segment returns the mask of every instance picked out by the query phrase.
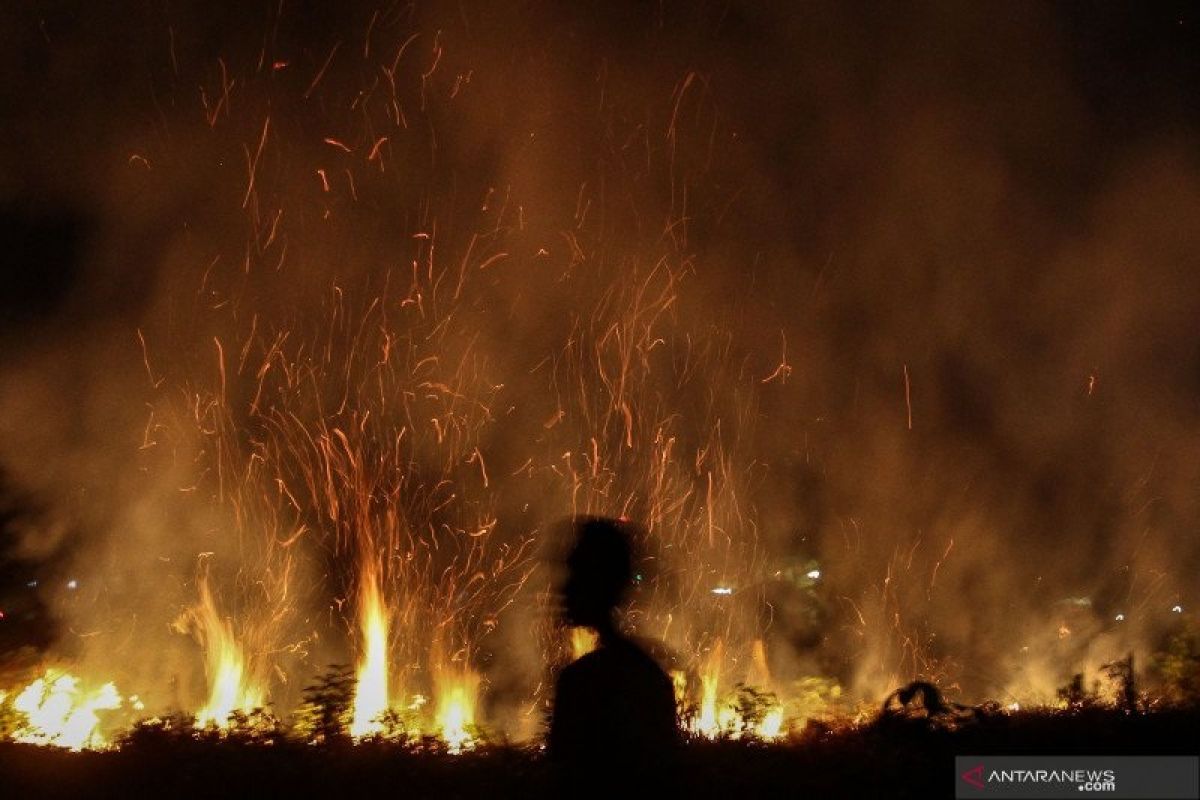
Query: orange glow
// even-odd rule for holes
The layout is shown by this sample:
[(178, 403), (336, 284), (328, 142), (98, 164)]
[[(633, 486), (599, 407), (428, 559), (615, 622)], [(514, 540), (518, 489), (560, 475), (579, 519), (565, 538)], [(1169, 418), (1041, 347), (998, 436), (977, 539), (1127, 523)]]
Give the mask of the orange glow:
[(383, 727), (379, 717), (388, 709), (388, 671), (387, 656), (388, 628), (386, 611), (381, 595), (375, 570), (369, 569), (364, 571), (360, 600), (360, 633), (363, 650), (358, 671), (350, 732), (353, 737), (360, 738), (381, 732)]

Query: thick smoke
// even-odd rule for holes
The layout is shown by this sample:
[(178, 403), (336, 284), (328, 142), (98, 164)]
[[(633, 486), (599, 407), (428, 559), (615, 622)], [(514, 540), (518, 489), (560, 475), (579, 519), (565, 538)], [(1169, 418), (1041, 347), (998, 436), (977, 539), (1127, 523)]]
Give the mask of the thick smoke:
[[(0, 478), (29, 503), (8, 531), (10, 562), (81, 586), (45, 591), (63, 630), (50, 652), (87, 663), (165, 704), (192, 705), (204, 692), (199, 648), (170, 626), (195, 600), (198, 563), (207, 564), (245, 634), (275, 625), (260, 644), (282, 700), (324, 663), (351, 660), (353, 559), (338, 523), (291, 511), (278, 493), (279, 518), (245, 518), (224, 494), (230, 485), (256, 486), (255, 448), (273, 434), (255, 411), (277, 402), (369, 429), (361, 416), (334, 413), (351, 391), (337, 365), (365, 380), (389, 330), (398, 331), (414, 384), (461, 389), (460, 417), (480, 452), (443, 465), (441, 450), (413, 451), (413, 469), (463, 480), (447, 526), (489, 519), (510, 546), (573, 510), (653, 516), (669, 527), (656, 569), (671, 598), (731, 581), (746, 599), (726, 637), (764, 626), (778, 675), (829, 674), (872, 699), (915, 673), (941, 678), (970, 697), (1045, 694), (1072, 672), (1155, 646), (1178, 605), (1190, 613), (1197, 569), (1200, 274), (1195, 112), (1183, 99), (1196, 71), (1191, 31), (1159, 8), (1131, 32), (1127, 15), (1020, 5), (873, 10), (785, 3), (345, 4), (320, 10), (284, 4), (134, 4), (125, 16), (66, 3), (4, 12), (0, 68), (6, 131), (0, 185), (11, 254), (0, 332)], [(527, 701), (541, 675), (541, 646), (528, 632), (545, 615), (540, 569), (496, 618), (469, 620), (469, 647), (493, 685)], [(278, 597), (281, 563), (254, 536), (283, 538), (308, 525), (286, 604)], [(657, 434), (675, 441), (661, 497), (688, 497), (666, 514), (651, 489)], [(705, 650), (721, 630), (679, 635), (659, 618), (645, 625), (680, 649)], [(704, 552), (711, 572), (691, 589), (670, 583), (690, 554)], [(307, 359), (329, 366), (309, 388), (279, 376)], [(264, 384), (258, 369), (278, 342), (281, 356)], [(820, 570), (802, 591), (785, 576)], [(431, 436), (425, 418), (408, 435)]]

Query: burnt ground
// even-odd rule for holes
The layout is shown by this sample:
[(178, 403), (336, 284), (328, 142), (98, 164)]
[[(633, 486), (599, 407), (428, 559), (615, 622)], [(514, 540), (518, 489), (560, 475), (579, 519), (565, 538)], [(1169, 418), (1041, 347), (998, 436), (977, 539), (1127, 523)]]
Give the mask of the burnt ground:
[[(556, 776), (535, 749), (500, 744), (458, 756), (390, 743), (324, 748), (284, 741), (268, 745), (148, 735), (118, 751), (74, 753), (13, 743), (0, 744), (0, 795), (6, 798), (162, 797), (167, 798), (341, 798), (345, 797), (468, 798), (575, 796), (594, 784), (587, 775)], [(924, 720), (892, 719), (861, 727), (838, 730), (808, 730), (804, 736), (774, 745), (735, 741), (693, 741), (685, 749), (676, 785), (666, 795), (685, 797), (805, 797), (928, 798), (954, 796), (954, 755), (981, 754), (1096, 754), (1129, 755), (1194, 754), (1200, 751), (1200, 710), (1171, 710), (1139, 715), (1095, 708), (1071, 713), (1028, 712), (973, 721), (954, 730), (930, 727)], [(628, 797), (644, 796), (637, 785), (629, 785)]]

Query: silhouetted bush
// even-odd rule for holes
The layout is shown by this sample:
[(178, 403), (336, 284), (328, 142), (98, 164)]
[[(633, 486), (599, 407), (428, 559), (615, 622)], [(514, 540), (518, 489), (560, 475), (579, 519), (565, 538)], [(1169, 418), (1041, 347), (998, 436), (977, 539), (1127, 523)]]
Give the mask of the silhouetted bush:
[[(268, 747), (252, 736), (259, 726), (246, 719), (247, 735), (198, 736), (189, 717), (179, 717), (141, 722), (120, 739), (121, 750), (85, 754), (10, 743), (0, 745), (0, 781), (5, 797), (157, 796), (177, 798), (242, 796), (304, 798), (359, 797), (552, 797), (550, 771), (538, 746), (485, 745), (458, 755), (448, 754), (444, 744), (431, 737), (413, 737), (394, 742), (379, 738), (353, 746), (315, 747), (295, 739), (277, 739)], [(740, 739), (691, 740), (682, 752), (678, 797), (770, 796), (923, 798), (948, 795), (954, 779), (953, 756), (961, 753), (1193, 754), (1200, 745), (1200, 727), (1195, 709), (1173, 708), (1150, 713), (1088, 707), (974, 715), (954, 729), (931, 724), (927, 718), (909, 719), (901, 725), (817, 723), (777, 743)], [(587, 788), (590, 775), (579, 775), (579, 788)], [(638, 796), (636, 786), (630, 786), (629, 797)], [(567, 789), (577, 778), (567, 775)]]

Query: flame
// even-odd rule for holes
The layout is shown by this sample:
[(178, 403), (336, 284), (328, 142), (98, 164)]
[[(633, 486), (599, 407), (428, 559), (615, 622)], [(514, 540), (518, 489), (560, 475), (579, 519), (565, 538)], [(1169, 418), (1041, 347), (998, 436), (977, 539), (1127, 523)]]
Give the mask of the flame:
[(670, 671), (670, 675), (673, 686), (674, 694), (677, 705), (682, 705), (686, 700), (687, 676), (683, 670), (675, 669)]
[(79, 679), (65, 672), (57, 677), (49, 670), (45, 675), (24, 688), (13, 701), (13, 708), (26, 714), (27, 722), (13, 735), (16, 741), (35, 744), (63, 747), (76, 751), (86, 748), (101, 748), (108, 744), (98, 731), (99, 719), (97, 712), (119, 708), (123, 701), (112, 682), (90, 692), (81, 691)]
[(748, 682), (754, 685), (769, 687), (773, 684), (764, 640), (759, 638), (753, 641), (752, 648), (752, 667)]
[(203, 576), (199, 581), (200, 605), (194, 613), (206, 651), (206, 671), (210, 682), (208, 703), (196, 715), (196, 727), (201, 728), (213, 725), (219, 728), (228, 728), (230, 715), (237, 711), (247, 712), (262, 706), (263, 692), (259, 687), (251, 685), (245, 660), (240, 646), (234, 636), (230, 622), (219, 614), (206, 580)]
[(593, 629), (580, 626), (576, 626), (571, 629), (571, 640), (572, 660), (577, 660), (595, 649), (598, 641), (598, 635)]
[[(752, 648), (752, 669), (750, 682), (770, 689), (773, 685), (769, 663), (766, 652), (766, 645), (764, 640), (760, 638), (754, 640)], [(778, 738), (783, 732), (784, 724), (784, 714), (782, 706), (776, 706), (767, 712), (761, 721), (756, 724), (753, 729), (756, 736), (762, 739), (767, 740)], [(813, 577), (811, 571), (808, 577)]]
[(381, 732), (384, 726), (379, 718), (388, 708), (388, 676), (387, 653), (388, 627), (386, 614), (375, 570), (367, 569), (364, 574), (361, 593), (360, 612), (360, 627), (364, 650), (358, 673), (350, 732), (353, 737), (360, 738)]
[[(742, 716), (732, 697), (721, 697), (720, 681), (724, 647), (722, 640), (718, 640), (707, 659), (701, 676), (701, 696), (698, 715), (690, 721), (689, 729), (694, 733), (710, 739), (725, 735), (735, 739), (747, 734), (766, 740), (779, 738), (785, 730), (784, 708), (774, 703), (757, 722)], [(762, 685), (770, 685), (770, 676), (762, 641), (757, 639), (752, 648), (752, 662), (751, 675)], [(677, 703), (682, 705), (687, 695), (687, 677), (683, 672), (677, 671), (672, 674)]]
[(470, 670), (466, 670), (451, 677), (444, 677), (439, 681), (437, 723), (443, 741), (447, 744), (449, 752), (455, 754), (472, 749), (477, 743), (471, 730), (475, 724), (475, 715), (479, 685), (479, 676)]
[(762, 720), (755, 728), (755, 734), (760, 738), (769, 740), (777, 738), (783, 733), (784, 716), (782, 707), (776, 707), (767, 713)]
[(714, 737), (720, 732), (723, 720), (719, 717), (727, 715), (718, 713), (718, 692), (723, 654), (723, 642), (719, 638), (709, 655), (701, 679), (702, 691), (699, 716), (693, 721), (693, 731), (708, 737)]
[(694, 731), (709, 737), (715, 736), (720, 731), (717, 715), (717, 690), (718, 674), (710, 673), (702, 676), (702, 697), (699, 715), (693, 724)]

